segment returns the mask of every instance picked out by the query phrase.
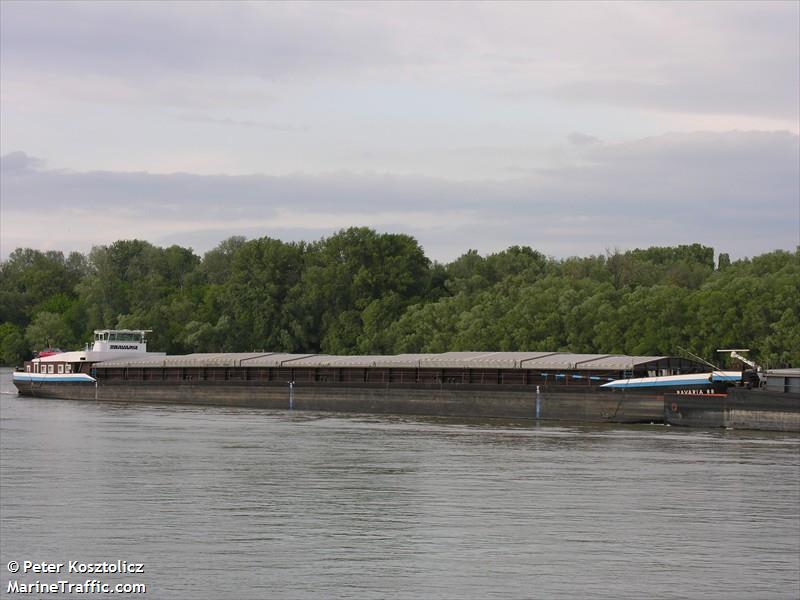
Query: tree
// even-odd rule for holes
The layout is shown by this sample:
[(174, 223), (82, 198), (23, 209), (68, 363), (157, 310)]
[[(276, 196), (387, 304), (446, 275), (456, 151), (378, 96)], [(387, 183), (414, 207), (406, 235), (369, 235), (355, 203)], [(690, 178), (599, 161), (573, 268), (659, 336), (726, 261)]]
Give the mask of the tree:
[(29, 355), (28, 348), (21, 330), (11, 323), (3, 323), (0, 327), (0, 364), (13, 366), (18, 365)]
[(225, 283), (230, 276), (233, 264), (236, 254), (246, 242), (246, 238), (242, 236), (232, 236), (218, 244), (216, 248), (205, 253), (200, 266), (200, 270), (205, 276), (207, 282), (213, 285), (217, 285)]
[(223, 294), (228, 313), (234, 321), (232, 332), (236, 337), (239, 348), (244, 350), (265, 349), (276, 351), (291, 351), (295, 349), (288, 303), (290, 291), (301, 279), (305, 246), (264, 237), (246, 242), (236, 253), (229, 280), (223, 287)]
[[(406, 307), (422, 300), (430, 288), (430, 263), (416, 241), (409, 236), (400, 234), (379, 234), (369, 228), (349, 228), (317, 243), (309, 249), (299, 300), (310, 320), (307, 325), (314, 334), (308, 338), (311, 343), (326, 353), (349, 354), (356, 352), (374, 352), (387, 345), (383, 335), (377, 335), (376, 318), (379, 313), (384, 326), (388, 326), (402, 314)], [(364, 312), (376, 301), (381, 301), (371, 309), (369, 316), (371, 323), (365, 336)]]
[(57, 347), (66, 346), (71, 340), (72, 335), (68, 326), (58, 314), (49, 312), (41, 312), (36, 315), (25, 331), (25, 338), (29, 345), (29, 349), (34, 350), (39, 350), (49, 347)]
[(85, 262), (78, 253), (73, 253), (65, 260), (63, 253), (55, 251), (43, 252), (27, 248), (14, 250), (7, 261), (0, 262), (0, 322), (12, 322), (24, 328), (35, 313), (46, 309), (42, 306), (58, 296), (67, 302), (75, 297), (75, 287), (85, 273)]
[(228, 238), (200, 259), (191, 249), (178, 246), (162, 248), (141, 240), (124, 240), (93, 248), (89, 255), (17, 248), (0, 267), (0, 360), (16, 364), (32, 348), (40, 349), (50, 342), (67, 347), (87, 339), (92, 329), (109, 327), (152, 328), (151, 348), (168, 352), (264, 350), (344, 354), (360, 353), (441, 352), (453, 350), (568, 350), (574, 352), (672, 354), (679, 344), (711, 359), (718, 347), (746, 345), (756, 360), (769, 365), (800, 364), (800, 252), (775, 251), (735, 262), (722, 253), (715, 271), (713, 249), (699, 244), (609, 252), (606, 256), (548, 258), (530, 247), (516, 246), (484, 257), (472, 249), (448, 264), (431, 264), (416, 240), (407, 235), (379, 233), (369, 228), (349, 228), (313, 243), (287, 243), (267, 237), (249, 241), (241, 237)]

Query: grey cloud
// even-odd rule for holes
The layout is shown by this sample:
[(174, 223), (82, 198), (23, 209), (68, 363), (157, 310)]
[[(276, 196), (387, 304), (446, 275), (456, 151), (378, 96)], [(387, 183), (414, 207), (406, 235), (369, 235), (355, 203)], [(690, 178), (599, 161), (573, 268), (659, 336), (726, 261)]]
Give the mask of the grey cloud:
[[(226, 95), (226, 102), (241, 102), (239, 85), (247, 88), (244, 95), (262, 93), (261, 103), (269, 96), (263, 85), (321, 78), (347, 85), (359, 76), (397, 83), (414, 81), (454, 87), (458, 94), (470, 89), (510, 97), (553, 97), (564, 100), (702, 113), (734, 113), (797, 119), (799, 61), (798, 44), (800, 12), (797, 3), (663, 3), (561, 4), (541, 3), (447, 4), (425, 3), (132, 3), (2, 2), (0, 48), (6, 78), (26, 77), (38, 83), (46, 77), (65, 78), (73, 94), (79, 93), (80, 82), (95, 78), (120, 82), (121, 92), (141, 101), (151, 92), (160, 103), (203, 104), (201, 95)], [(105, 86), (97, 84), (91, 93), (102, 93)]]
[(143, 76), (200, 72), (228, 76), (237, 74), (265, 78), (293, 78), (310, 70), (317, 72), (334, 68), (354, 69), (366, 65), (404, 61), (384, 29), (362, 26), (344, 6), (320, 5), (303, 9), (280, 4), (262, 5), (247, 3), (179, 3), (173, 4), (36, 2), (31, 4), (3, 3), (3, 52), (7, 61), (29, 67), (68, 68), (78, 73), (97, 73), (113, 76)]
[[(147, 236), (162, 243), (188, 242), (202, 252), (230, 235), (243, 234), (252, 237), (268, 234), (289, 239), (315, 239), (349, 223), (408, 233), (418, 238), (435, 259), (450, 259), (467, 249), (496, 250), (512, 244), (526, 244), (557, 256), (603, 252), (605, 248), (701, 242), (738, 257), (780, 248), (792, 249), (797, 245), (800, 222), (800, 137), (784, 132), (731, 132), (666, 135), (622, 144), (595, 144), (584, 146), (583, 162), (566, 168), (540, 169), (525, 177), (506, 181), (458, 182), (422, 177), (342, 173), (314, 176), (202, 176), (187, 174), (157, 175), (142, 173), (84, 173), (23, 169), (3, 176), (0, 182), (6, 231), (34, 207), (63, 214), (63, 224), (79, 217), (73, 211), (89, 211), (96, 216), (123, 216), (129, 226), (128, 236)], [(58, 233), (39, 229), (25, 235), (16, 229), (14, 238), (34, 247)], [(11, 154), (11, 165), (31, 161)], [(347, 222), (326, 222), (343, 214)]]
[(393, 29), (352, 20), (346, 7), (332, 3), (307, 6), (272, 3), (213, 3), (43, 2), (25, 3), (3, 2), (0, 41), (4, 80), (15, 84), (10, 90), (27, 89), (85, 103), (148, 105), (210, 109), (246, 107), (260, 109), (281, 97), (287, 86), (315, 78), (338, 79), (343, 73), (352, 74), (419, 62), (397, 42)]
[[(719, 2), (707, 3), (651, 2), (647, 3), (620, 3), (602, 6), (596, 26), (585, 38), (563, 46), (551, 39), (541, 51), (546, 52), (556, 46), (573, 73), (559, 81), (547, 81), (540, 78), (518, 79), (518, 83), (498, 91), (508, 100), (527, 101), (545, 96), (563, 102), (700, 114), (754, 115), (797, 122), (800, 102), (800, 4), (793, 2)], [(617, 19), (615, 24), (602, 17)]]
[(728, 167), (733, 163), (753, 162), (755, 158), (760, 157), (756, 164), (760, 164), (789, 167), (791, 163), (784, 159), (797, 155), (798, 149), (798, 135), (783, 131), (770, 132), (762, 131), (732, 131), (723, 133), (700, 132), (686, 133), (672, 133), (641, 139), (619, 144), (611, 144), (587, 149), (585, 156), (595, 161), (614, 163), (632, 161), (643, 162), (680, 164), (683, 169), (693, 166), (706, 169), (709, 163), (721, 163)]
[(216, 216), (270, 216), (278, 208), (298, 210), (361, 211), (367, 213), (376, 209), (406, 212), (436, 206), (445, 208), (468, 207), (477, 201), (469, 185), (422, 177), (383, 175), (357, 175), (347, 172), (319, 175), (290, 175), (286, 176), (244, 175), (239, 176), (213, 175), (97, 172), (41, 171), (17, 171), (1, 180), (6, 209), (20, 210), (32, 203), (48, 209), (66, 206), (96, 209), (124, 207), (129, 210), (140, 211), (146, 217), (153, 208), (167, 214), (185, 211), (203, 211)]
[(599, 217), (613, 215), (620, 220), (618, 227), (632, 227), (628, 232), (649, 229), (654, 219), (667, 220), (653, 234), (660, 237), (696, 231), (702, 239), (708, 236), (723, 238), (741, 236), (742, 245), (758, 243), (745, 241), (755, 232), (764, 237), (762, 244), (769, 245), (781, 238), (782, 247), (793, 248), (797, 243), (800, 188), (800, 155), (797, 135), (785, 133), (731, 132), (726, 134), (706, 133), (666, 135), (624, 144), (591, 147), (587, 152), (588, 164), (540, 171), (536, 175), (537, 189), (541, 195), (555, 199), (566, 212)]
[(271, 123), (262, 121), (234, 119), (230, 118), (218, 118), (207, 115), (193, 114), (180, 114), (177, 118), (185, 121), (243, 128), (256, 128), (281, 132), (306, 132), (310, 129), (306, 126), (298, 126), (280, 123)]
[(764, 66), (763, 70), (751, 70), (746, 77), (732, 73), (719, 74), (712, 69), (702, 70), (691, 67), (679, 74), (669, 82), (655, 83), (638, 80), (588, 80), (565, 83), (554, 88), (549, 92), (557, 99), (583, 103), (592, 103), (693, 113), (752, 114), (785, 119), (796, 119), (798, 102), (797, 77), (798, 61), (785, 59), (779, 70), (775, 64)]
[(573, 145), (578, 146), (583, 146), (597, 144), (601, 142), (599, 138), (583, 133), (575, 131), (577, 132), (571, 132), (567, 137), (568, 141)]
[(30, 156), (24, 152), (20, 151), (16, 151), (0, 157), (0, 173), (11, 175), (15, 173), (21, 173), (42, 168), (46, 164), (43, 160)]

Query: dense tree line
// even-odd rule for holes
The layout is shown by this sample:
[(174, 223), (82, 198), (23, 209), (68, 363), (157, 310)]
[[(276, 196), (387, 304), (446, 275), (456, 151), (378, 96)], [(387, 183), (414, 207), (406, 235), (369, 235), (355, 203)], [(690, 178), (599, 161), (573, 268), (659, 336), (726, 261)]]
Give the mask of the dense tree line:
[(800, 252), (777, 251), (733, 262), (723, 253), (715, 265), (713, 249), (698, 244), (633, 250), (583, 258), (552, 259), (528, 247), (514, 247), (485, 257), (471, 250), (449, 264), (432, 263), (412, 236), (379, 233), (367, 228), (351, 228), (314, 243), (232, 237), (201, 257), (180, 246), (161, 248), (140, 240), (125, 240), (94, 248), (88, 255), (17, 248), (0, 267), (0, 361), (13, 365), (47, 345), (73, 349), (90, 339), (93, 328), (152, 328), (151, 348), (173, 353), (246, 351), (257, 350), (340, 354), (375, 354), (464, 350), (538, 350), (656, 355), (680, 353), (680, 347), (715, 361), (718, 347), (750, 347), (754, 358), (769, 366), (800, 365)]

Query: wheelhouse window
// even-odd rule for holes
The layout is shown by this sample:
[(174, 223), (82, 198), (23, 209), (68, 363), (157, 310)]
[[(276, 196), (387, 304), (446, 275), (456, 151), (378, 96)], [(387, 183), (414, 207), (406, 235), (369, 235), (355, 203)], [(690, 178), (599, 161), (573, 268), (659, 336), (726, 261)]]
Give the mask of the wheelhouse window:
[(94, 333), (94, 341), (128, 342), (141, 343), (145, 343), (145, 334), (149, 331), (141, 330), (99, 330)]
[(49, 364), (48, 366), (47, 364), (47, 370), (48, 374), (53, 374), (54, 372), (54, 366), (53, 364)]
[(64, 373), (64, 365), (62, 364), (57, 365), (59, 375)]
[(136, 331), (116, 331), (110, 333), (109, 338), (110, 341), (130, 342), (143, 343), (143, 333)]

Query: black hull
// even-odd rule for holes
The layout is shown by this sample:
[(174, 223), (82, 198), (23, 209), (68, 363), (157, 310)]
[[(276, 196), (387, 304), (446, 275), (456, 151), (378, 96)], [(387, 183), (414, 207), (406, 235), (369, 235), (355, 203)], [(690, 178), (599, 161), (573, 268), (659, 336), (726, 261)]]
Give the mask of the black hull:
[(99, 401), (161, 403), (181, 405), (210, 405), (268, 409), (435, 416), (621, 423), (640, 423), (663, 422), (664, 394), (633, 392), (613, 392), (587, 387), (560, 386), (555, 389), (542, 386), (538, 392), (535, 386), (504, 386), (500, 390), (497, 385), (417, 384), (398, 385), (368, 384), (342, 384), (296, 383), (291, 387), (284, 383), (268, 383), (222, 381), (216, 382), (109, 381), (94, 383), (35, 383), (14, 381), (21, 395), (33, 397)]
[(769, 391), (761, 389), (730, 388), (727, 394), (695, 395), (664, 394), (664, 422), (670, 425), (693, 427), (742, 429), (793, 432), (800, 432), (800, 394)]

